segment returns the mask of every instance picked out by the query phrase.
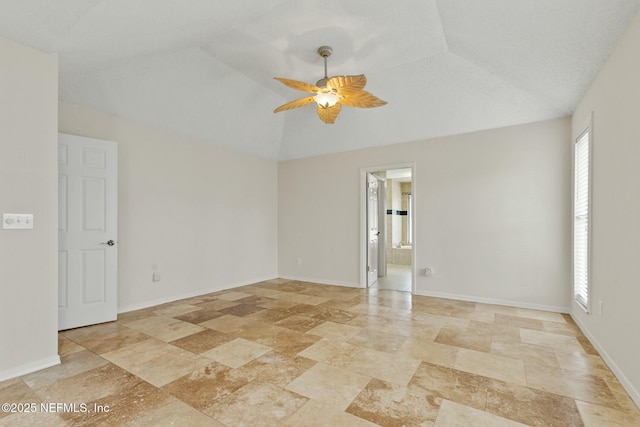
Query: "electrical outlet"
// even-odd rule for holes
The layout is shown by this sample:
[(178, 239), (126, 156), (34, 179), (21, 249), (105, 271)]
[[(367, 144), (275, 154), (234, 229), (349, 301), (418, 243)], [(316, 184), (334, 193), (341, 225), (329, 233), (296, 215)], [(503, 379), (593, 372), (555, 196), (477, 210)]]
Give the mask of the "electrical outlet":
[(424, 268), (423, 273), (426, 277), (430, 277), (433, 276), (433, 268), (429, 267), (425, 267), (427, 268)]
[(301, 265), (302, 264), (302, 260), (299, 256), (296, 260), (297, 265)]
[(153, 282), (159, 282), (161, 280), (161, 276), (159, 272), (153, 272), (152, 278)]

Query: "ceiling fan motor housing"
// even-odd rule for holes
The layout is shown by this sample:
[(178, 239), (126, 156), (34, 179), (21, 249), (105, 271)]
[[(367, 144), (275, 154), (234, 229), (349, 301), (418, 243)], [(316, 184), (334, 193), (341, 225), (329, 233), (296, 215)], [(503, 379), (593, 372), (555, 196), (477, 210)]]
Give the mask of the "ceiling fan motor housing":
[(323, 46), (319, 47), (317, 52), (321, 57), (325, 58), (329, 57), (332, 53), (333, 51), (332, 47), (328, 46)]

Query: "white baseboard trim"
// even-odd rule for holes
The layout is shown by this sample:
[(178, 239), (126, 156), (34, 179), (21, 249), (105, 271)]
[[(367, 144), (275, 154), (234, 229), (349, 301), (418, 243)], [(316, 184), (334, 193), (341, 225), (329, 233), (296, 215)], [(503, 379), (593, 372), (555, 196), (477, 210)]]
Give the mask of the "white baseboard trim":
[(293, 280), (298, 281), (315, 283), (327, 285), (332, 285), (345, 287), (356, 288), (361, 288), (359, 283), (346, 282), (336, 281), (331, 280), (330, 282), (325, 279), (321, 279), (311, 278), (306, 277), (294, 276), (283, 275), (278, 278), (289, 280)]
[(11, 369), (0, 372), (0, 382), (35, 372), (61, 363), (59, 355), (55, 355), (47, 358), (32, 362), (21, 365)]
[(512, 307), (530, 309), (562, 313), (570, 313), (570, 308), (568, 307), (553, 306), (529, 303), (518, 301), (505, 300), (472, 296), (434, 292), (426, 290), (417, 289), (415, 295), (449, 299), (481, 303), (488, 304), (508, 306)]
[(264, 281), (276, 279), (278, 277), (269, 277), (267, 278), (253, 279), (251, 280), (233, 283), (194, 291), (146, 301), (138, 303), (121, 306), (118, 307), (118, 313), (124, 313), (147, 308), (167, 303), (198, 296), (205, 295), (210, 293), (222, 291), (253, 284)]
[(600, 356), (616, 377), (627, 392), (638, 408), (640, 408), (640, 391), (636, 389), (609, 355), (604, 348), (589, 331), (581, 321), (575, 316), (571, 315), (571, 316), (583, 333), (589, 340), (600, 354)]

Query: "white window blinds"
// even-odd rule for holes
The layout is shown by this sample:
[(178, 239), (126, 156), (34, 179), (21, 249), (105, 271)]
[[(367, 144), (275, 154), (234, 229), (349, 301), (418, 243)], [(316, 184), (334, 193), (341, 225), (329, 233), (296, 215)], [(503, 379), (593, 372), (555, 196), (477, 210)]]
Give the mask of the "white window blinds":
[(577, 303), (589, 312), (589, 214), (590, 160), (589, 152), (590, 146), (588, 129), (577, 138), (575, 145), (574, 180), (574, 220), (573, 233), (574, 297)]

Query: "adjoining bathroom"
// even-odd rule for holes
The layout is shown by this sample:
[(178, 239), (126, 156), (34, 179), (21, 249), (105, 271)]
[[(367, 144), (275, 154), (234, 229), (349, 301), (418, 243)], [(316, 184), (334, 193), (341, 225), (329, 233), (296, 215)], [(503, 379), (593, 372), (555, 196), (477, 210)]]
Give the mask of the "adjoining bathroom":
[(377, 287), (381, 289), (387, 289), (411, 292), (411, 277), (413, 252), (411, 212), (412, 208), (412, 177), (410, 168), (403, 168), (376, 172), (375, 174), (384, 180), (385, 193), (383, 213), (385, 213), (381, 229), (380, 244), (380, 251)]

